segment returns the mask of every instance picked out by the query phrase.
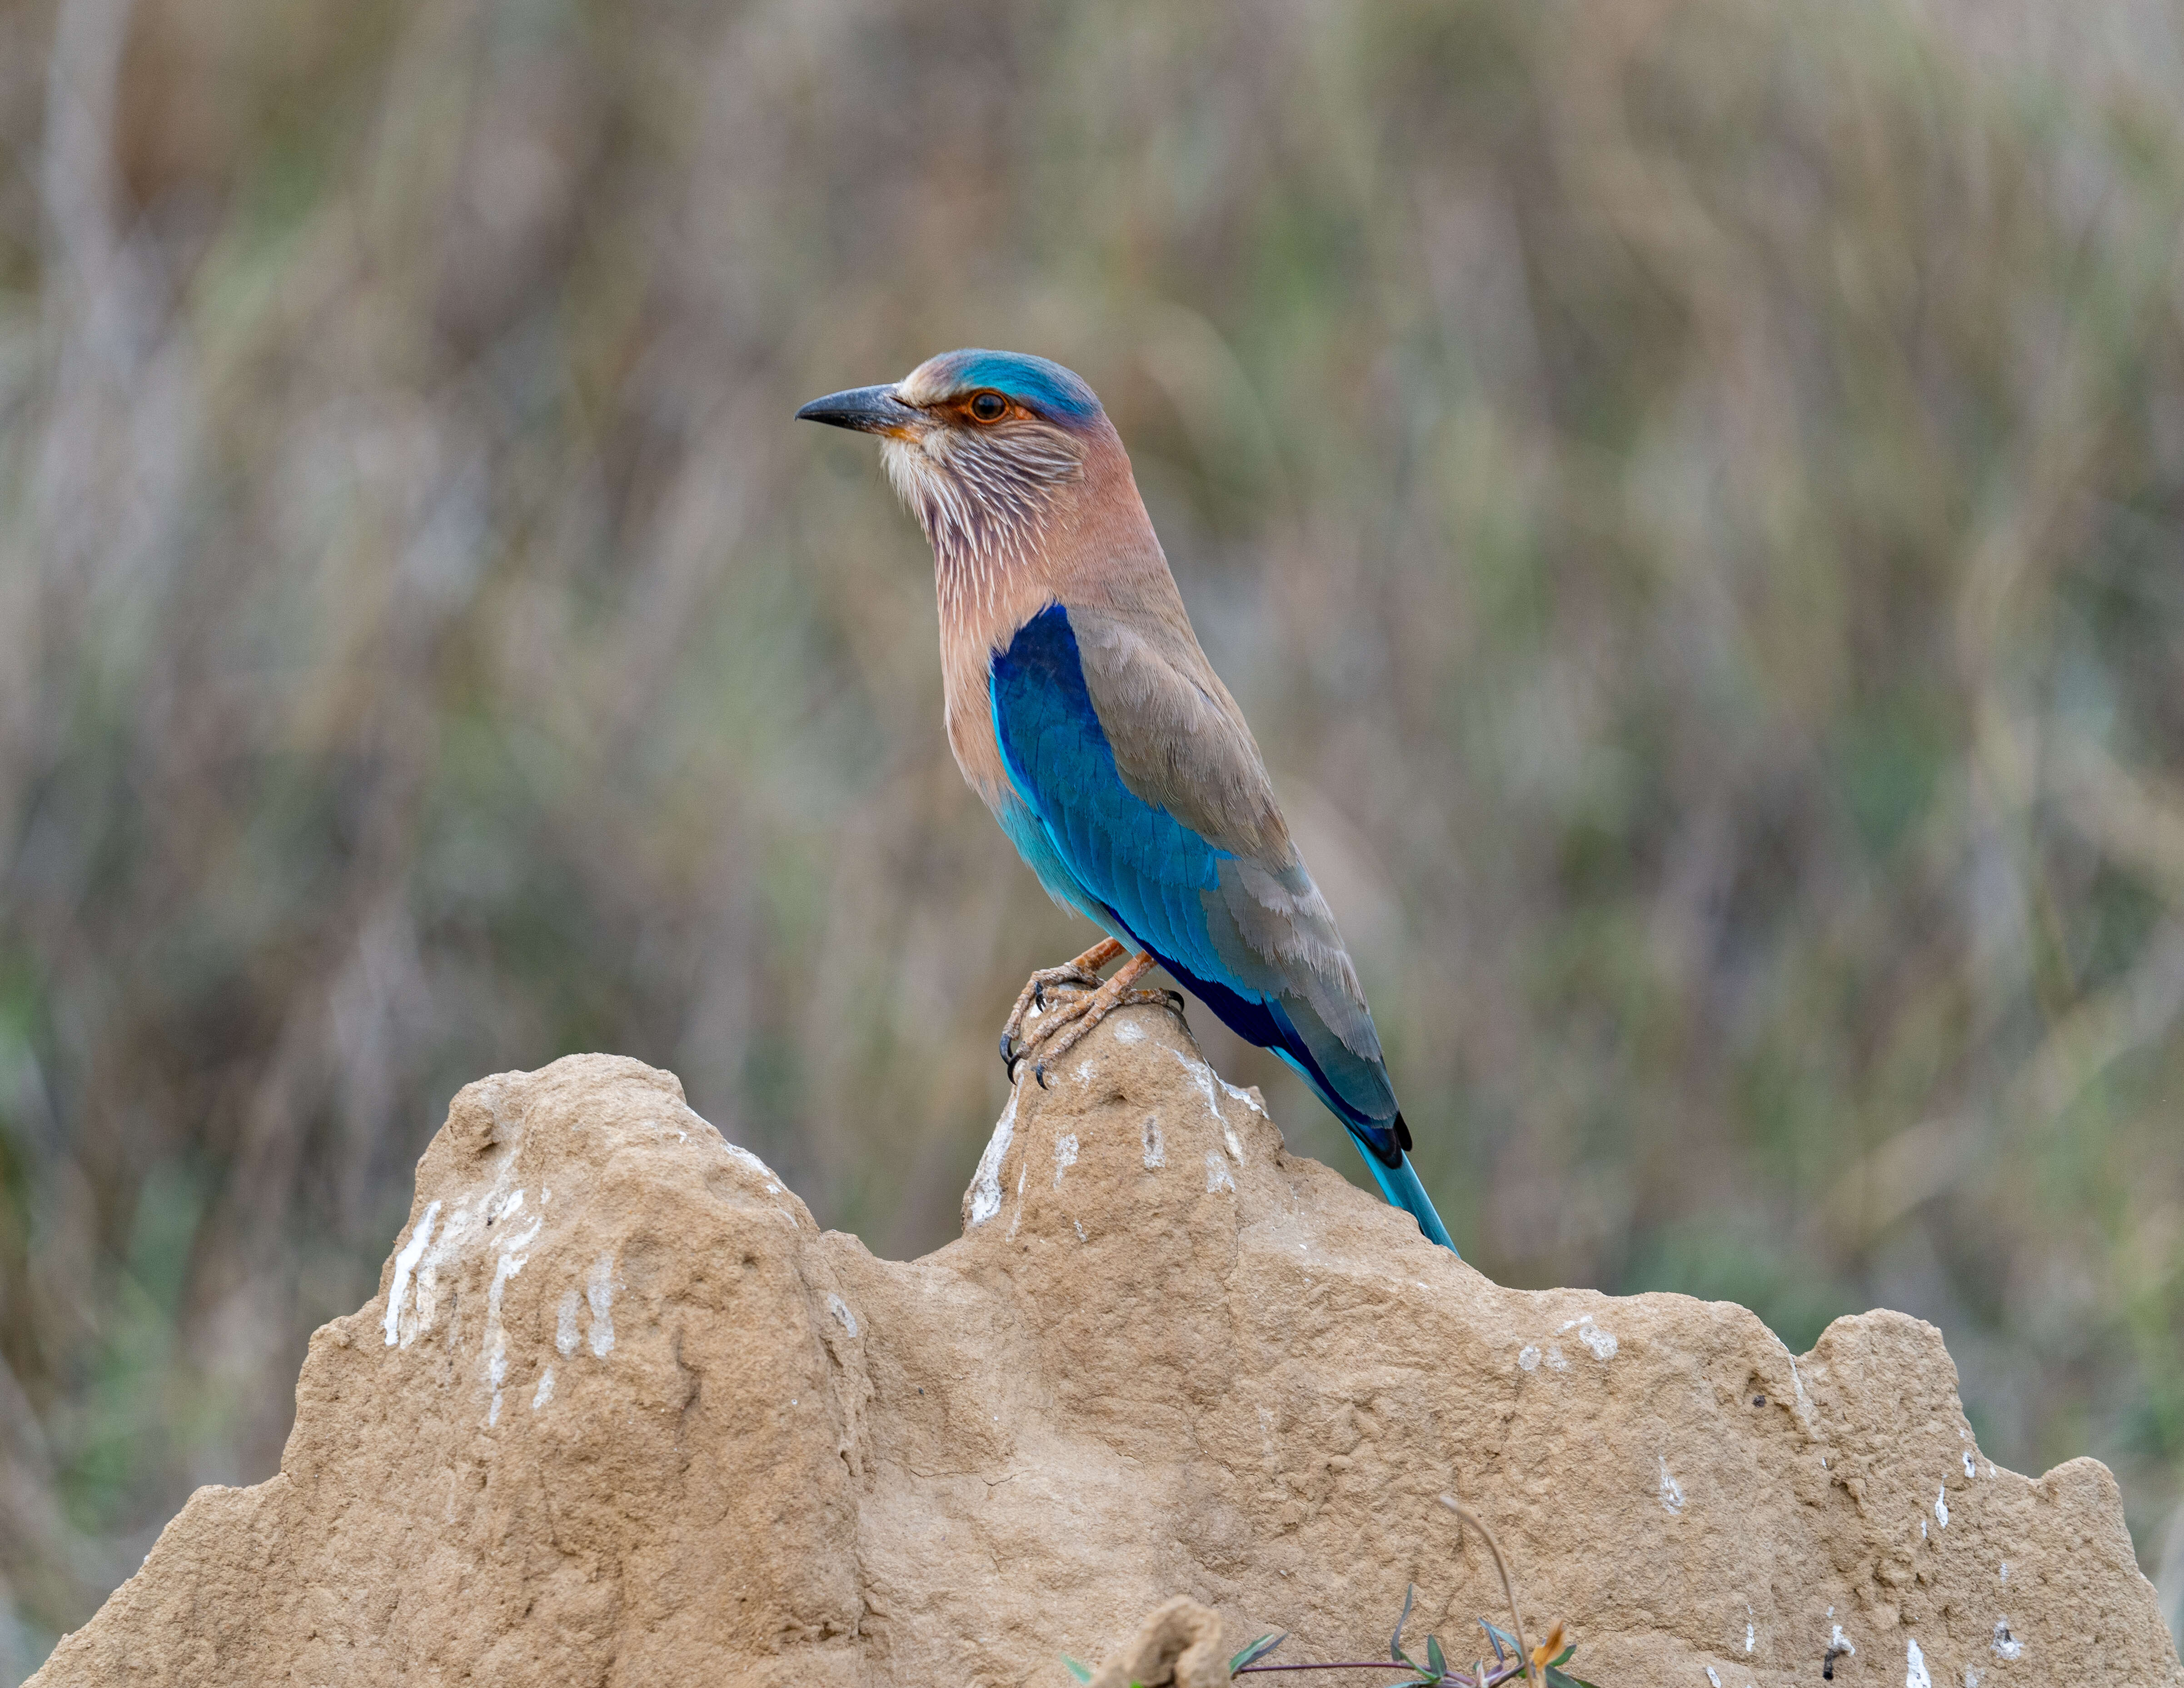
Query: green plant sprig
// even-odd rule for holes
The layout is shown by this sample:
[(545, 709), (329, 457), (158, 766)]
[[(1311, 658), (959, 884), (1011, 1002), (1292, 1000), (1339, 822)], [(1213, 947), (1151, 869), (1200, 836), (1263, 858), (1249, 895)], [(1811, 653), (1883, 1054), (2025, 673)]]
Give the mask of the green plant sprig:
[[(1482, 1617), (1478, 1620), (1494, 1652), (1494, 1663), (1478, 1658), (1470, 1671), (1451, 1669), (1439, 1636), (1428, 1635), (1424, 1663), (1404, 1652), (1401, 1637), (1415, 1602), (1415, 1585), (1408, 1585), (1390, 1640), (1388, 1660), (1273, 1664), (1262, 1663), (1287, 1639), (1287, 1631), (1262, 1635), (1230, 1657), (1228, 1672), (1232, 1681), (1244, 1674), (1322, 1671), (1384, 1671), (1392, 1665), (1406, 1668), (1412, 1674), (1383, 1688), (1497, 1688), (1527, 1676), (1534, 1688), (1595, 1688), (1563, 1669), (1575, 1652), (1574, 1643), (1564, 1641), (1564, 1625), (1556, 1623), (1543, 1642), (1533, 1647), (1524, 1640), (1521, 1611), (1507, 1563), (1491, 1529), (1451, 1496), (1443, 1494), (1440, 1502), (1485, 1540), (1502, 1579), (1516, 1631), (1513, 1635)], [(1065, 1654), (1062, 1662), (1079, 1683), (1090, 1683), (1091, 1669)]]

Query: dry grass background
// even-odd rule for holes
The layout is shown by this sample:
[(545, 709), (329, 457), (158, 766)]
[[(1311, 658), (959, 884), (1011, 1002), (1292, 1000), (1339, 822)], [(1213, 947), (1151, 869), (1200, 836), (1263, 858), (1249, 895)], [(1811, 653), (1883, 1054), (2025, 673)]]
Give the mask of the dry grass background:
[[(955, 774), (942, 739), (928, 560), (860, 442), (790, 423), (795, 404), (966, 343), (1040, 350), (1084, 371), (1118, 420), (1206, 644), (1245, 706), (1361, 963), (1442, 1212), (1497, 1278), (1738, 1298), (1802, 1347), (1834, 1313), (1891, 1304), (1942, 1326), (1989, 1451), (2025, 1470), (2090, 1451), (2118, 1469), (2145, 1568), (2184, 1602), (2184, 59), (2170, 8), (1680, 0), (1338, 0), (1079, 7), (917, 0), (697, 6), (659, 0), (9, 0), (0, 7), (0, 1682), (15, 1682), (129, 1570), (192, 1485), (273, 1471), (308, 1329), (365, 1299), (408, 1199), (410, 1164), (460, 1082), (597, 1047), (673, 1067), (698, 1108), (885, 1253), (938, 1245), (1003, 1092), (992, 1037), (1022, 972), (1078, 946)], [(1197, 1014), (1229, 1076), (1266, 1084), (1292, 1142), (1357, 1170), (1316, 1106)]]

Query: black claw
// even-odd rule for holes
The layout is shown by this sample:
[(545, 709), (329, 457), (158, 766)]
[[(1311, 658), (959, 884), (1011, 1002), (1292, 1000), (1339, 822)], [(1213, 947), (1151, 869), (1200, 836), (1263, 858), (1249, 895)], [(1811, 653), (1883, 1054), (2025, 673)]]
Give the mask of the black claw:
[(1045, 981), (1036, 980), (1033, 983), (1032, 997), (1033, 1006), (1043, 1012), (1045, 1009)]
[(1000, 1057), (1013, 1082), (1013, 1070), (1016, 1061), (1019, 1058), (1012, 1048), (1013, 1039), (1005, 1033), (1001, 1038), (999, 1045)]
[(1185, 1013), (1185, 999), (1180, 991), (1171, 989), (1165, 989), (1162, 994), (1169, 1000), (1173, 1011), (1180, 1017)]
[(1050, 1088), (1044, 1061), (1034, 1063), (1034, 1075), (1039, 1086), (1043, 1090)]

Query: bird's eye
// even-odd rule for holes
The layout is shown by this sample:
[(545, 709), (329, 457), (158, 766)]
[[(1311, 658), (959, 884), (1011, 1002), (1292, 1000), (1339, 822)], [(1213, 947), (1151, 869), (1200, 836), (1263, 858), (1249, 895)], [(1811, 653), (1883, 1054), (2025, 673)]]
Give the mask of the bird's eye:
[(971, 400), (968, 408), (972, 417), (983, 424), (1000, 421), (1008, 409), (1006, 400), (1000, 393), (991, 391), (978, 393)]

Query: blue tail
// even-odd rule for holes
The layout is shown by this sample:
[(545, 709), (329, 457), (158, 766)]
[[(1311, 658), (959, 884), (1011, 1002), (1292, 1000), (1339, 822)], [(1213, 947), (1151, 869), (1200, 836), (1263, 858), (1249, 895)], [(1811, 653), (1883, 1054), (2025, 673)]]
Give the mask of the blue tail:
[[(1250, 999), (1217, 981), (1204, 978), (1162, 954), (1161, 964), (1210, 1007), (1221, 1020), (1245, 1040), (1267, 1049), (1297, 1072), (1344, 1124), (1365, 1159), (1386, 1201), (1413, 1216), (1424, 1236), (1461, 1256), (1405, 1154), (1412, 1138), (1399, 1111), (1389, 1119), (1375, 1118), (1346, 1099), (1298, 1029), (1284, 1003)], [(1387, 1077), (1376, 1056), (1371, 1065), (1384, 1092)], [(1110, 931), (1123, 932), (1118, 922)]]
[(1462, 1258), (1406, 1154), (1399, 1157), (1399, 1165), (1390, 1169), (1363, 1143), (1358, 1145), (1367, 1165), (1389, 1204), (1411, 1213), (1426, 1239), (1446, 1247)]

